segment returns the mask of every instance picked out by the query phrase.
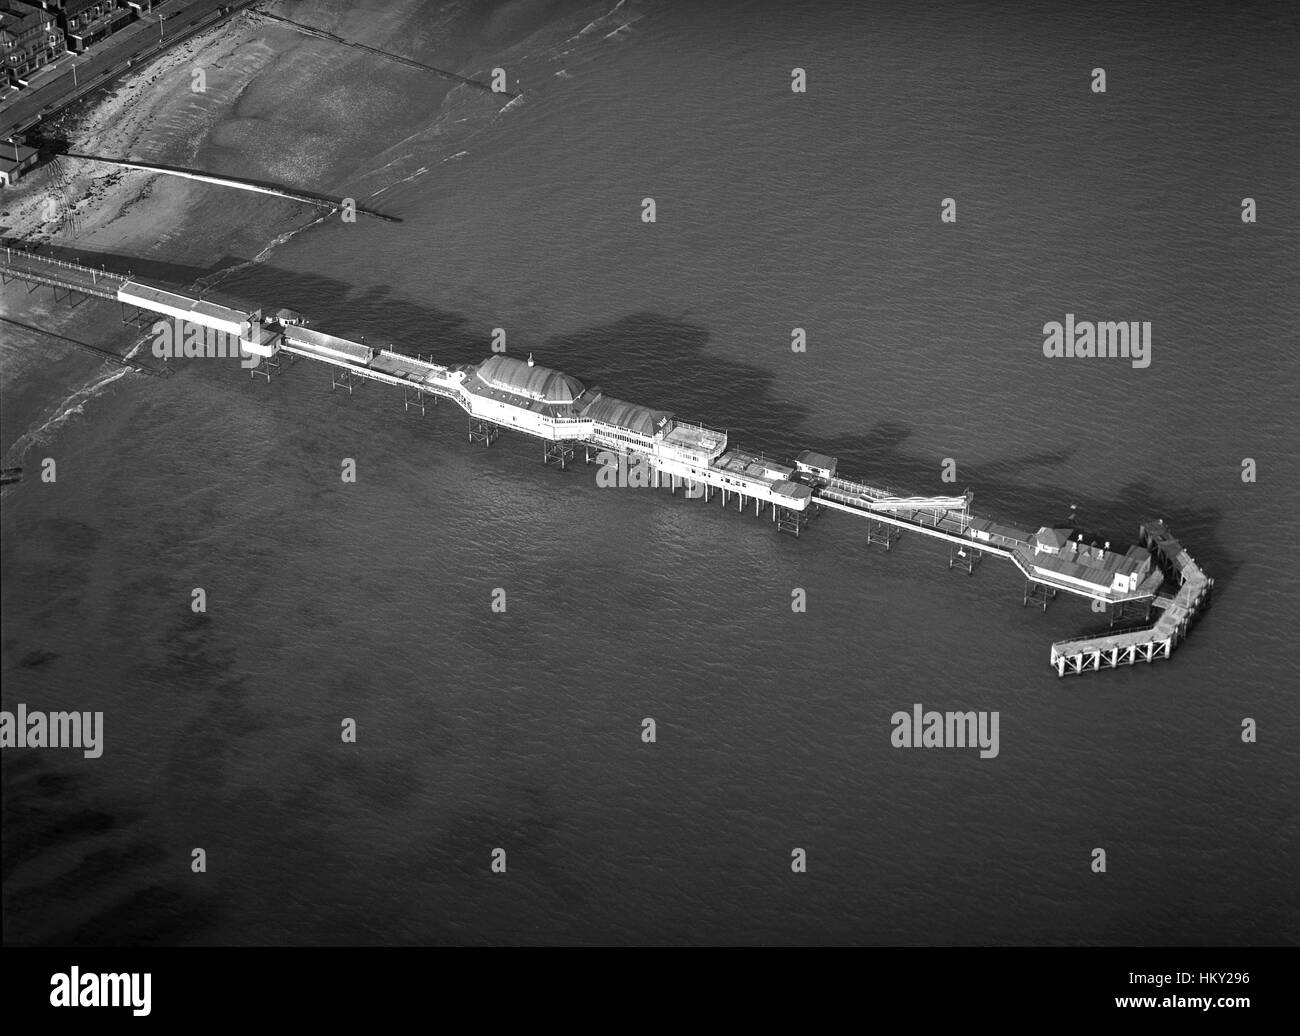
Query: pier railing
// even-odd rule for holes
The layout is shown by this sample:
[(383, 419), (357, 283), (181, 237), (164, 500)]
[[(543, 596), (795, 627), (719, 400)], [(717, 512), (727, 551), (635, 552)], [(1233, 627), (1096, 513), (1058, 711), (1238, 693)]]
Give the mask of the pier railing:
[(14, 279), (110, 300), (117, 300), (117, 289), (128, 282), (129, 277), (76, 263), (5, 246), (2, 274), (4, 282)]

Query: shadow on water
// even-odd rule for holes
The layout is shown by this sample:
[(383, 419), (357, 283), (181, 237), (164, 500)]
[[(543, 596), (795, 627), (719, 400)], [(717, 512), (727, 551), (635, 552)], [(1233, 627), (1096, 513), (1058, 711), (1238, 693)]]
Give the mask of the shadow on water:
[[(170, 839), (155, 797), (119, 796), (105, 791), (106, 774), (117, 772), (111, 759), (86, 760), (76, 749), (5, 751), (2, 770), (3, 833), (0, 872), (3, 877), (3, 940), (6, 945), (153, 945), (203, 937), (223, 912), (211, 894), (194, 892), (184, 881), (190, 874), (187, 849)], [(5, 553), (6, 608), (26, 613), (28, 621), (14, 627), (4, 643), (4, 665), (9, 702), (40, 702), (73, 679), (61, 654), (40, 645), (58, 619), (82, 613), (89, 573), (105, 544), (106, 534), (90, 523), (23, 512), (10, 529), (24, 550)], [(198, 682), (191, 656), (197, 655), (205, 617), (186, 613), (176, 621), (185, 640), (172, 668)], [(160, 786), (159, 796), (181, 795), (173, 781)], [(222, 658), (200, 659), (220, 675)], [(21, 599), (15, 587), (27, 587)]]
[(165, 848), (143, 836), (139, 825), (145, 814), (138, 809), (118, 808), (97, 800), (86, 773), (63, 769), (30, 751), (10, 760), (7, 753), (3, 771), (3, 945), (167, 945), (204, 931), (217, 915), (213, 903), (172, 883), (158, 884), (158, 876), (177, 865)]
[[(481, 361), (487, 353), (487, 344), (482, 328), (458, 313), (415, 302), (394, 294), (390, 285), (376, 284), (363, 287), (316, 274), (291, 271), (265, 264), (239, 269), (220, 282), (220, 291), (254, 301), (270, 312), (285, 307), (302, 311), (314, 329), (377, 346), (391, 347), (406, 354), (430, 354), (439, 363), (464, 363)], [(418, 337), (413, 337), (412, 329), (418, 329)]]
[[(725, 429), (737, 446), (787, 460), (806, 447), (838, 457), (842, 474), (912, 492), (944, 492), (948, 487), (936, 485), (933, 458), (907, 450), (913, 427), (898, 418), (881, 419), (863, 432), (809, 440), (803, 432), (816, 410), (774, 393), (774, 376), (764, 368), (710, 355), (710, 330), (680, 317), (637, 311), (612, 322), (547, 339), (535, 358), (613, 396), (672, 410), (682, 418)], [(296, 272), (265, 264), (245, 265), (238, 257), (226, 256), (206, 268), (130, 258), (136, 274), (188, 285), (237, 266), (220, 287), (270, 312), (282, 306), (303, 310), (317, 329), (447, 363), (474, 363), (488, 355), (481, 325), (459, 313), (410, 300), (382, 284), (361, 287), (317, 274)], [(1106, 499), (1068, 482), (1069, 466), (1077, 451), (1070, 449), (1025, 451), (962, 467), (958, 489), (975, 488), (977, 513), (1024, 528), (1075, 522), (1091, 537), (1120, 544), (1134, 542), (1143, 517), (1168, 517), (1176, 533), (1193, 529), (1202, 559), (1220, 581), (1228, 581), (1237, 564), (1214, 533), (1222, 515), (1153, 496), (1149, 485), (1128, 483), (1116, 498)], [(113, 269), (124, 266), (123, 256), (52, 246), (47, 254)], [(1065, 480), (1041, 479), (1043, 469), (1060, 469)]]
[(52, 242), (44, 243), (35, 248), (29, 242), (19, 238), (0, 237), (0, 246), (30, 251), (34, 254), (67, 262), (73, 262), (92, 268), (102, 267), (107, 272), (122, 275), (128, 274), (183, 286), (193, 285), (198, 280), (245, 261), (239, 257), (226, 255), (207, 267), (201, 267), (141, 257), (133, 253), (119, 253), (111, 250), (78, 248)]
[[(710, 330), (684, 319), (654, 312), (635, 312), (610, 323), (548, 338), (535, 358), (613, 396), (672, 410), (682, 418), (726, 429), (737, 446), (787, 460), (806, 447), (836, 456), (845, 475), (914, 492), (945, 491), (936, 485), (933, 458), (907, 450), (914, 429), (898, 417), (882, 419), (863, 432), (808, 441), (803, 431), (815, 413), (814, 408), (775, 395), (773, 374), (763, 368), (709, 355)], [(333, 278), (261, 264), (236, 270), (220, 287), (271, 312), (282, 306), (303, 310), (317, 329), (447, 363), (476, 363), (488, 355), (482, 328), (462, 314), (413, 301), (380, 284), (360, 288)], [(1176, 532), (1194, 528), (1203, 558), (1221, 580), (1236, 567), (1212, 533), (1222, 516), (1151, 496), (1150, 487), (1131, 482), (1113, 500), (1095, 496), (1077, 485), (1039, 478), (1044, 468), (1068, 471), (1075, 449), (1028, 451), (962, 467), (959, 488), (976, 489), (978, 513), (1020, 526), (1070, 523), (1072, 504), (1078, 524), (1090, 534), (1119, 543), (1135, 540), (1138, 522), (1148, 516), (1168, 517)], [(138, 275), (191, 284), (242, 263), (228, 255), (205, 269), (168, 263), (131, 260)], [(122, 264), (122, 257), (54, 247), (47, 253), (88, 263)], [(328, 311), (306, 300), (337, 300)]]
[[(803, 430), (811, 425), (816, 408), (776, 394), (774, 377), (767, 369), (710, 354), (710, 330), (681, 317), (646, 311), (631, 313), (612, 322), (548, 338), (534, 353), (537, 363), (562, 370), (612, 396), (674, 411), (679, 417), (726, 430), (737, 447), (788, 460), (805, 447), (838, 457), (842, 474), (912, 492), (947, 492), (950, 488), (936, 484), (933, 458), (908, 450), (914, 428), (896, 416), (877, 421), (863, 432), (810, 439)], [(1222, 514), (1156, 495), (1150, 486), (1134, 481), (1109, 500), (1069, 481), (1076, 448), (1016, 452), (976, 465), (963, 465), (956, 490), (975, 489), (977, 513), (1025, 528), (1070, 523), (1072, 515), (1086, 535), (1120, 544), (1136, 542), (1139, 522), (1146, 517), (1166, 517), (1176, 532), (1195, 539), (1198, 555), (1219, 581), (1228, 581), (1237, 564), (1215, 534)], [(446, 363), (478, 363), (489, 353), (482, 327), (461, 314), (395, 295), (386, 284), (359, 288), (331, 278), (262, 265), (235, 273), (224, 287), (245, 297), (262, 296), (263, 306), (308, 309), (307, 300), (338, 300), (330, 311), (321, 311), (318, 302), (307, 315), (318, 329)], [(1060, 477), (1043, 479), (1043, 471), (1056, 469)]]
[[(698, 325), (656, 313), (636, 313), (608, 324), (549, 339), (538, 361), (559, 367), (614, 396), (667, 407), (683, 418), (727, 429), (735, 446), (788, 460), (805, 447), (837, 457), (841, 473), (872, 483), (896, 486), (908, 492), (943, 492), (948, 490), (935, 484), (934, 459), (907, 450), (914, 429), (899, 418), (882, 419), (862, 433), (825, 437), (809, 442), (802, 431), (816, 412), (810, 407), (776, 396), (773, 376), (762, 368), (708, 354), (709, 331)], [(1167, 516), (1176, 531), (1195, 529), (1199, 557), (1214, 568), (1216, 578), (1229, 577), (1236, 566), (1214, 535), (1222, 515), (1215, 509), (1194, 508), (1156, 495), (1149, 485), (1128, 482), (1113, 499), (1089, 493), (1085, 487), (1037, 479), (1043, 469), (1058, 469), (1066, 476), (1076, 453), (1073, 448), (1019, 452), (977, 465), (964, 465), (958, 489), (976, 489), (976, 512), (1026, 527), (1070, 523), (1073, 504), (1078, 525), (1088, 537), (1135, 543), (1142, 518)]]

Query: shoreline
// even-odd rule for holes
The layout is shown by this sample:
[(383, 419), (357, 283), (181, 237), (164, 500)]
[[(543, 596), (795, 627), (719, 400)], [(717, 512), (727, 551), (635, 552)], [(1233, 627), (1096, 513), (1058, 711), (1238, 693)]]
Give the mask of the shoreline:
[[(391, 184), (372, 182), (390, 164), (382, 158), (443, 113), (458, 86), (407, 67), (333, 44), (241, 11), (154, 57), (106, 91), (72, 105), (49, 124), (79, 152), (179, 165), (286, 184), (286, 188), (356, 194), (358, 200), (383, 194)], [(279, 245), (329, 218), (305, 203), (63, 157), (51, 160), (1, 198), (0, 234), (41, 251), (73, 252), (107, 263), (146, 260), (160, 279), (212, 286), (231, 270), (264, 260)], [(0, 450), (6, 466), (22, 465), (25, 452), (125, 373), (56, 336), (65, 336), (123, 355), (140, 331), (119, 325), (110, 307), (98, 302), (72, 309), (53, 303), (46, 291), (29, 293), (11, 284), (0, 290), (0, 316), (49, 330), (49, 336), (9, 326), (0, 350)], [(418, 0), (394, 4), (379, 12), (356, 12), (343, 0), (317, 11), (313, 20), (361, 43), (390, 46), (431, 20)], [(481, 50), (468, 38), (442, 40), (461, 64)], [(197, 95), (190, 89), (193, 71), (204, 68), (207, 88)], [(454, 21), (464, 14), (457, 4), (444, 4), (436, 12)], [(341, 94), (357, 98), (344, 107)]]

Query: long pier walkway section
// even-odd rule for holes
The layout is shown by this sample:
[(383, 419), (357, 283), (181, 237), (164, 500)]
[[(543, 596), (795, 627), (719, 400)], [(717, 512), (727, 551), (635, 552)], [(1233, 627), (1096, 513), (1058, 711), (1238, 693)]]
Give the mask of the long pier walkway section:
[(19, 249), (6, 247), (0, 270), (0, 282), (5, 283), (16, 280), (32, 285), (31, 291), (43, 286), (54, 289), (57, 301), (59, 290), (112, 301), (118, 301), (118, 289), (129, 281), (128, 277), (72, 262), (39, 255)]

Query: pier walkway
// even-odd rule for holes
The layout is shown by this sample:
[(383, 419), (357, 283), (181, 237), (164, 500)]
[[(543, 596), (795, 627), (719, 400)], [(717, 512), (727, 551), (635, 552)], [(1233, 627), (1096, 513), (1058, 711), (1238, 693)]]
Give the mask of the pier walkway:
[(0, 266), (0, 283), (6, 284), (16, 280), (30, 284), (29, 293), (39, 287), (48, 287), (54, 289), (56, 300), (60, 291), (113, 301), (118, 301), (118, 290), (129, 278), (79, 264), (6, 247), (3, 262)]

